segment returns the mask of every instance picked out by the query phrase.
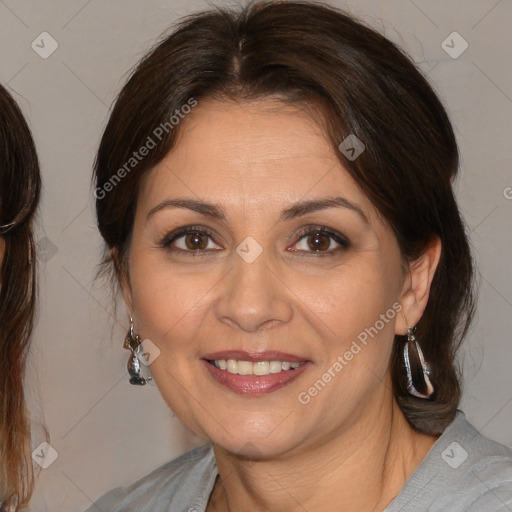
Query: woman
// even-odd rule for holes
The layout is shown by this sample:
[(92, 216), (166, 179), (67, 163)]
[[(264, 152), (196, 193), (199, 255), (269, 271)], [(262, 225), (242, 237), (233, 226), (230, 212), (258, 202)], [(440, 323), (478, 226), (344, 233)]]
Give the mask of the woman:
[(114, 267), (132, 322), (124, 346), (132, 351), (128, 366), (132, 384), (143, 384), (153, 377), (167, 403), (186, 425), (210, 442), (171, 462), (126, 489), (115, 489), (97, 502), (89, 511), (336, 511), (505, 510), (512, 505), (512, 451), (479, 435), (458, 408), (461, 392), (453, 358), (473, 316), (473, 268), (467, 238), (451, 186), (458, 169), (458, 149), (447, 114), (427, 82), (401, 50), (378, 33), (331, 7), (305, 2), (259, 2), (238, 10), (215, 9), (187, 18), (142, 60), (118, 97), (99, 147), (95, 169), (98, 226), (109, 250), (105, 263)]
[(0, 256), (2, 263), (0, 297), (1, 352), (0, 363), (0, 401), (2, 405), (0, 409), (0, 510), (8, 511), (26, 510), (33, 488), (33, 473), (30, 452), (30, 426), (24, 398), (23, 379), (33, 322), (36, 293), (35, 254), (32, 227), (41, 187), (38, 159), (30, 131), (20, 109), (4, 87), (0, 86)]

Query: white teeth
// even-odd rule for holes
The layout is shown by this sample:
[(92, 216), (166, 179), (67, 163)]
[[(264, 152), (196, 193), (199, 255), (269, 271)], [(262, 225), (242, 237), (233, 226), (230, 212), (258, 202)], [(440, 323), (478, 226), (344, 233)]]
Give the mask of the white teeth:
[(228, 359), (228, 360), (221, 359), (214, 361), (214, 365), (221, 370), (227, 370), (229, 373), (243, 375), (249, 375), (264, 376), (270, 374), (281, 373), (279, 372), (297, 368), (303, 363), (295, 362), (292, 363), (274, 360), (270, 361), (261, 361), (253, 362), (249, 361)]
[(270, 372), (270, 363), (267, 361), (260, 361), (252, 364), (252, 370), (254, 375), (260, 375), (258, 376), (268, 375)]
[(271, 361), (270, 364), (270, 373), (275, 374), (273, 373), (278, 373), (282, 371), (282, 365), (281, 361)]
[(229, 359), (231, 360), (227, 360), (227, 370), (229, 373), (236, 374), (238, 369), (237, 361), (235, 360)]
[(236, 372), (240, 375), (249, 375), (253, 374), (253, 363), (249, 361), (239, 361), (237, 362), (238, 366), (238, 371)]

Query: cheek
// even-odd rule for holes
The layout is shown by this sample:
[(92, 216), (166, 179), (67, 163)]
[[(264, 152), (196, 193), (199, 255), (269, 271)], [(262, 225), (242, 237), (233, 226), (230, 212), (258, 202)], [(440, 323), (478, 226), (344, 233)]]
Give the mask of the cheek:
[(345, 341), (354, 338), (366, 328), (374, 325), (381, 315), (385, 313), (398, 299), (398, 279), (394, 272), (385, 268), (378, 263), (368, 261), (357, 264), (343, 266), (322, 280), (306, 279), (302, 278), (300, 284), (295, 287), (296, 292), (302, 303), (312, 311), (324, 325), (326, 330), (334, 337), (339, 336)]
[(205, 435), (190, 408), (190, 395), (186, 390), (194, 390), (194, 373), (199, 353), (197, 342), (206, 303), (205, 297), (212, 285), (209, 279), (196, 273), (184, 274), (175, 270), (169, 265), (162, 261), (162, 257), (155, 257), (148, 251), (134, 251), (130, 256), (130, 278), (134, 319), (137, 333), (143, 339), (150, 339), (160, 350), (159, 356), (151, 365), (150, 370), (162, 396), (172, 410), (193, 430), (201, 435)]
[[(387, 356), (390, 350), (394, 334), (394, 319), (397, 311), (392, 306), (397, 304), (395, 294), (391, 293), (385, 282), (384, 276), (367, 268), (358, 270), (347, 268), (345, 273), (329, 280), (328, 285), (317, 291), (314, 287), (304, 287), (301, 297), (304, 306), (303, 315), (314, 328), (315, 333), (321, 341), (318, 343), (322, 356), (323, 365), (331, 363), (347, 353), (346, 361), (358, 360), (351, 363), (350, 373), (365, 368), (372, 368), (380, 374), (384, 372), (387, 365)], [(352, 358), (357, 353), (357, 358)], [(352, 354), (346, 352), (352, 350)]]
[[(304, 303), (314, 314), (310, 316), (310, 322), (315, 322), (317, 332), (321, 333), (325, 352), (320, 371), (329, 380), (328, 370), (337, 375), (336, 383), (343, 382), (344, 398), (343, 403), (360, 401), (362, 395), (378, 387), (385, 378), (393, 344), (395, 319), (401, 307), (398, 301), (399, 275), (390, 267), (374, 261), (359, 265), (347, 265), (343, 269), (332, 274), (323, 287), (304, 286), (300, 295)], [(333, 407), (340, 406), (335, 395), (326, 394), (325, 399), (332, 402)]]
[(200, 273), (180, 272), (164, 261), (161, 255), (153, 256), (149, 252), (134, 251), (130, 258), (130, 278), (134, 313), (141, 335), (148, 337), (153, 336), (158, 342), (173, 336), (175, 332), (198, 327), (196, 319), (203, 309), (208, 291), (212, 286), (212, 275), (204, 275)]

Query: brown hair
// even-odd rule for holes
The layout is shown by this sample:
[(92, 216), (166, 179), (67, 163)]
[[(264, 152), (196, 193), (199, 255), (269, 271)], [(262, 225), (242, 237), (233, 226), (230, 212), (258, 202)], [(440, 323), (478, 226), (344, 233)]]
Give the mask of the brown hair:
[(6, 89), (0, 85), (0, 235), (5, 239), (5, 253), (1, 268), (0, 319), (0, 506), (5, 509), (14, 503), (16, 511), (26, 509), (33, 490), (33, 468), (30, 453), (30, 424), (25, 402), (23, 383), (30, 336), (32, 331), (36, 296), (36, 271), (35, 252), (32, 231), (33, 218), (38, 203), (41, 185), (38, 160), (30, 130), (19, 108)]
[[(355, 134), (367, 148), (354, 162), (347, 159), (338, 150), (339, 159), (394, 231), (405, 261), (411, 261), (420, 256), (434, 235), (442, 240), (442, 253), (425, 312), (417, 327), (416, 335), (431, 366), (431, 378), (436, 390), (430, 400), (413, 397), (407, 391), (402, 353), (406, 337), (396, 336), (391, 364), (395, 398), (412, 425), (422, 432), (439, 433), (453, 420), (461, 395), (459, 370), (455, 366), (455, 354), (470, 324), (474, 309), (473, 266), (465, 229), (453, 194), (452, 183), (458, 169), (458, 148), (446, 111), (427, 81), (401, 49), (381, 35), (345, 13), (323, 4), (304, 1), (252, 2), (241, 9), (216, 8), (187, 17), (140, 62), (119, 94), (101, 141), (95, 164), (97, 220), (100, 231), (109, 248), (114, 248), (114, 266), (119, 278), (124, 274), (123, 264), (129, 246), (140, 180), (144, 174), (161, 160), (173, 146), (182, 123), (164, 133), (160, 143), (106, 193), (104, 187), (151, 135), (190, 99), (216, 98), (235, 101), (276, 96), (286, 101), (315, 108), (323, 118), (327, 133), (335, 149), (349, 134)], [(416, 389), (425, 392), (417, 352), (410, 356)], [(103, 263), (113, 263), (108, 253)]]

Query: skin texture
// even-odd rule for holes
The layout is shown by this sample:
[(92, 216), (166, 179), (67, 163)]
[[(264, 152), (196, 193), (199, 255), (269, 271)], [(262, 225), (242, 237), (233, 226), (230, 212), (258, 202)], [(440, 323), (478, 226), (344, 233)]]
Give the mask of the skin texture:
[[(420, 434), (411, 428), (393, 399), (388, 362), (395, 333), (403, 334), (421, 318), (441, 249), (438, 239), (406, 273), (395, 236), (341, 164), (319, 126), (302, 111), (270, 99), (236, 104), (211, 100), (201, 102), (187, 118), (175, 148), (144, 179), (139, 195), (123, 293), (138, 335), (155, 343), (161, 354), (149, 367), (168, 406), (194, 431), (213, 442), (220, 474), (207, 510), (324, 510), (364, 511), (382, 510), (397, 493), (437, 438)], [(285, 388), (262, 396), (239, 395), (215, 382), (200, 359), (207, 353), (231, 349), (254, 351), (276, 350), (291, 353), (311, 362), (306, 371)], [(403, 308), (306, 406), (298, 401), (298, 394), (308, 390), (350, 346), (360, 333), (375, 323), (395, 303)], [(280, 212), (298, 202), (343, 196), (363, 213), (344, 207), (324, 209), (281, 221)], [(169, 207), (147, 214), (163, 201), (181, 198), (213, 203), (223, 208), (226, 218), (221, 221), (185, 208)], [(192, 257), (185, 235), (164, 247), (168, 235), (187, 225), (211, 231), (212, 237), (202, 236), (204, 251)], [(320, 239), (323, 255), (314, 250), (314, 236), (301, 236), (305, 229), (326, 227), (350, 241), (346, 248), (325, 234)], [(235, 250), (250, 235), (264, 251), (253, 263), (246, 263)]]

